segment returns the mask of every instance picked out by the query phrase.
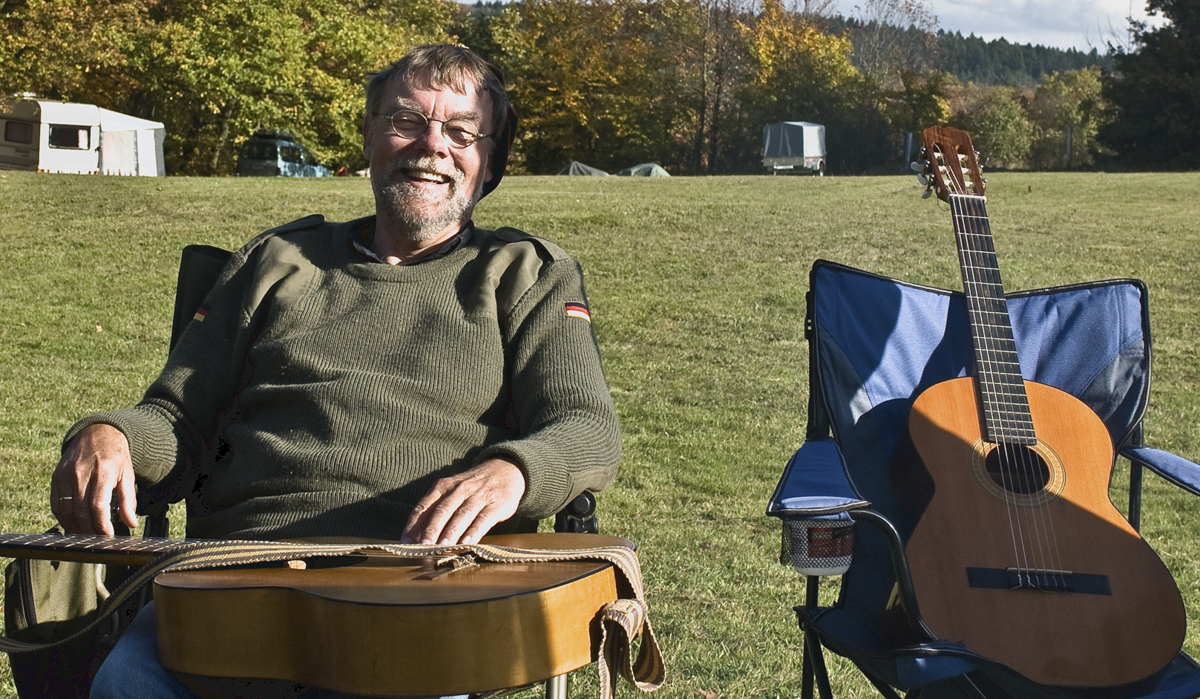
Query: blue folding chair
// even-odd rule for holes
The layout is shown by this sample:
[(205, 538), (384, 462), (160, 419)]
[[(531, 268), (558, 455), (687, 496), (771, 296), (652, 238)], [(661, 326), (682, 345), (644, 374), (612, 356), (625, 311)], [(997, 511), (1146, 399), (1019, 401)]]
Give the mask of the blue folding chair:
[[(1164, 670), (1143, 681), (1117, 687), (1078, 689), (1039, 684), (951, 639), (934, 638), (922, 624), (904, 549), (922, 515), (911, 494), (923, 486), (908, 436), (908, 417), (915, 397), (933, 384), (972, 373), (973, 355), (963, 294), (906, 283), (820, 260), (812, 268), (806, 322), (810, 362), (810, 394), (806, 441), (788, 464), (767, 509), (784, 522), (781, 561), (808, 575), (806, 601), (795, 609), (804, 635), (804, 699), (811, 699), (815, 687), (823, 699), (832, 697), (821, 648), (850, 659), (885, 698), (938, 699), (945, 697), (1085, 697), (1099, 699), (1183, 699), (1200, 696), (1200, 666), (1181, 652)], [(1056, 387), (1080, 399), (1101, 418), (1116, 451), (1131, 461), (1129, 523), (1138, 528), (1143, 467), (1192, 493), (1200, 496), (1200, 465), (1143, 445), (1141, 423), (1147, 404), (1151, 350), (1146, 289), (1138, 280), (1117, 280), (1009, 294), (1007, 301), (1023, 379)], [(842, 574), (840, 596), (832, 607), (820, 607), (817, 596), (818, 575)]]

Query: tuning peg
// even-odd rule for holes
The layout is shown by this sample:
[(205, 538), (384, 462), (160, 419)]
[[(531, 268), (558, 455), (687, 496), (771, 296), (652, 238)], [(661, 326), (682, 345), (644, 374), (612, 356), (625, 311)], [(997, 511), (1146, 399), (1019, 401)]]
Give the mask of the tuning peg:
[(933, 191), (932, 187), (927, 187), (920, 197), (923, 199), (928, 199), (932, 195)]
[(920, 173), (925, 170), (925, 165), (922, 163), (913, 160), (910, 164), (910, 169), (915, 172)]
[(917, 176), (918, 182), (924, 187), (930, 187), (930, 181), (928, 176), (925, 172), (920, 172)]

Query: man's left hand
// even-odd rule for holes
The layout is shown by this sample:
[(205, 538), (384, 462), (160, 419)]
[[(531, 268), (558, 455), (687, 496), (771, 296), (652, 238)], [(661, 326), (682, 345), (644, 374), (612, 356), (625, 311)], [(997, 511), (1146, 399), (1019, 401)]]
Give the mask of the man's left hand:
[(499, 457), (490, 459), (461, 474), (440, 479), (416, 505), (408, 520), (401, 539), (402, 543), (431, 544), (475, 544), (496, 524), (513, 516), (525, 489), (525, 477), (520, 468), (508, 458)]

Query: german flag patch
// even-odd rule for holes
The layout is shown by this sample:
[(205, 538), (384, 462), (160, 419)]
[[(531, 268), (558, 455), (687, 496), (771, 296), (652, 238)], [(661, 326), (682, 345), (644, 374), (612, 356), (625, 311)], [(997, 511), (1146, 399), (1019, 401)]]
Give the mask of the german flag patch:
[(193, 321), (201, 322), (205, 319), (209, 312), (210, 308), (208, 305), (202, 305), (197, 311), (193, 317)]
[(579, 303), (572, 303), (570, 302), (565, 304), (565, 312), (567, 316), (581, 319), (590, 323), (591, 320), (589, 311), (586, 305)]

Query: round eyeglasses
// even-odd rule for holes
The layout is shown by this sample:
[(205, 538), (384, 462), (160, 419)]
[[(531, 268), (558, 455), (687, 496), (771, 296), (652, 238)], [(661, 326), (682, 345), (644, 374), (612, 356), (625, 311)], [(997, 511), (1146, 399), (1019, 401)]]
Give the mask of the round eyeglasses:
[(443, 120), (430, 118), (418, 111), (402, 109), (386, 117), (391, 123), (393, 132), (400, 137), (411, 140), (419, 137), (424, 134), (429, 127), (430, 122), (438, 122), (442, 123), (441, 134), (453, 148), (465, 148), (491, 135), (478, 133), (473, 123), (464, 119), (455, 119)]

